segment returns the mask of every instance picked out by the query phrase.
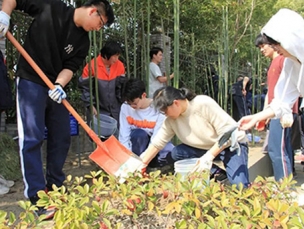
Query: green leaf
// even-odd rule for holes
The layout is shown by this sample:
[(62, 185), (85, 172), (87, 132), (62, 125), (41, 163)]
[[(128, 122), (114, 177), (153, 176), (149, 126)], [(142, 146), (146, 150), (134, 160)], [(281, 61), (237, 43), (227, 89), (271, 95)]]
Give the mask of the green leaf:
[(187, 225), (186, 219), (185, 221), (184, 219), (182, 220), (181, 221), (176, 223), (176, 227), (179, 229), (184, 229), (188, 228)]

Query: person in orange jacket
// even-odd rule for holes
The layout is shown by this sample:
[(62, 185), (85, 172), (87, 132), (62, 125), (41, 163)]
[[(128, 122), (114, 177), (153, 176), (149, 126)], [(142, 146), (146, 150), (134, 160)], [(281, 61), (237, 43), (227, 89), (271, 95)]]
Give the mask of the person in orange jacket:
[[(100, 114), (103, 114), (112, 117), (117, 120), (118, 124), (117, 129), (115, 136), (118, 136), (119, 121), (119, 117), (120, 109), (122, 102), (121, 95), (123, 86), (126, 79), (125, 74), (125, 68), (123, 63), (119, 59), (122, 50), (118, 42), (114, 41), (108, 41), (102, 48), (96, 60), (97, 64), (97, 69), (95, 69), (95, 60), (93, 59), (84, 67), (82, 75), (79, 79), (79, 85), (83, 92), (82, 95), (82, 100), (84, 101), (87, 108), (87, 121), (90, 122), (91, 113), (90, 104), (90, 92), (89, 85), (90, 73), (92, 77), (97, 77), (98, 81), (97, 85), (98, 91), (97, 95), (95, 88), (92, 89), (93, 101), (93, 108), (92, 106), (93, 115), (97, 115), (97, 106), (99, 106)], [(94, 82), (93, 80), (93, 85), (96, 86)], [(97, 102), (97, 96), (98, 98), (98, 105)]]

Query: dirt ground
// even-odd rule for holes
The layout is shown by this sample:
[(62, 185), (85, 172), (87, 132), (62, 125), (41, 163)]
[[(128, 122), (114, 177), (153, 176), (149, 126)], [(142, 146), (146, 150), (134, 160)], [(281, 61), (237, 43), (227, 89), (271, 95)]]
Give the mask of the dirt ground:
[[(23, 194), (24, 188), (23, 182), (21, 178), (20, 180), (15, 181), (15, 185), (10, 189), (10, 192), (4, 195), (0, 195), (0, 210), (3, 210), (7, 212), (11, 212), (18, 216), (23, 209), (19, 207), (18, 202), (22, 200), (25, 201), (26, 199)], [(78, 156), (74, 154), (70, 153), (67, 160), (66, 161), (64, 169), (66, 175), (71, 175), (74, 177), (79, 176), (83, 176), (90, 173), (90, 171), (98, 170), (98, 166), (96, 165), (88, 159), (88, 153), (87, 155), (85, 154), (78, 158)], [(80, 167), (79, 165), (79, 159), (80, 159), (81, 163)]]

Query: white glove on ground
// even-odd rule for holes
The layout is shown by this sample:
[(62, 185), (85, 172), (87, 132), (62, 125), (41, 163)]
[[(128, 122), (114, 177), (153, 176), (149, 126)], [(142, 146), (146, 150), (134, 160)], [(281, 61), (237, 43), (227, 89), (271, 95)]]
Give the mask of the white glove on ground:
[(49, 97), (53, 100), (58, 103), (61, 103), (63, 99), (67, 98), (66, 97), (66, 94), (61, 86), (62, 85), (55, 85), (55, 88), (53, 90), (49, 90), (48, 95), (49, 93)]
[(0, 39), (4, 38), (8, 30), (10, 23), (10, 16), (3, 11), (0, 11)]
[(205, 171), (209, 172), (211, 170), (213, 161), (215, 157), (208, 151), (207, 151), (203, 156), (199, 158), (196, 164), (192, 170), (191, 173), (196, 172), (200, 172)]

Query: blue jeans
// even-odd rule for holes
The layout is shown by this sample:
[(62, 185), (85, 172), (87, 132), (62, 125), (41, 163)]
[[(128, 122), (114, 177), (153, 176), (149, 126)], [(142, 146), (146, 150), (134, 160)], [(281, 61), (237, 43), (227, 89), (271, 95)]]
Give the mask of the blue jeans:
[(283, 178), (289, 176), (292, 172), (292, 163), (293, 153), (291, 145), (291, 128), (285, 128), (283, 129), (280, 123), (280, 119), (272, 119), (270, 122), (269, 127), (268, 150), (269, 156), (272, 162), (272, 164), (275, 180), (278, 181)]
[[(150, 137), (147, 133), (147, 132), (142, 129), (135, 129), (131, 132), (132, 152), (139, 156), (146, 150), (150, 142), (151, 135)], [(173, 164), (174, 160), (173, 162), (171, 155), (171, 152), (174, 147), (174, 146), (170, 141), (157, 155), (149, 164), (149, 167), (162, 167), (169, 164)]]
[[(229, 148), (227, 148), (218, 155), (215, 159), (220, 159), (223, 163), (226, 170), (227, 176), (231, 184), (237, 184), (242, 183), (246, 188), (250, 184), (249, 180), (248, 165), (248, 147), (247, 143), (240, 143), (241, 153), (239, 157), (236, 151), (231, 152)], [(172, 159), (175, 161), (181, 160), (189, 158), (198, 158), (205, 154), (207, 150), (200, 149), (189, 146), (185, 144), (181, 144), (177, 146), (172, 150)], [(216, 165), (212, 165), (211, 174), (217, 167)]]

